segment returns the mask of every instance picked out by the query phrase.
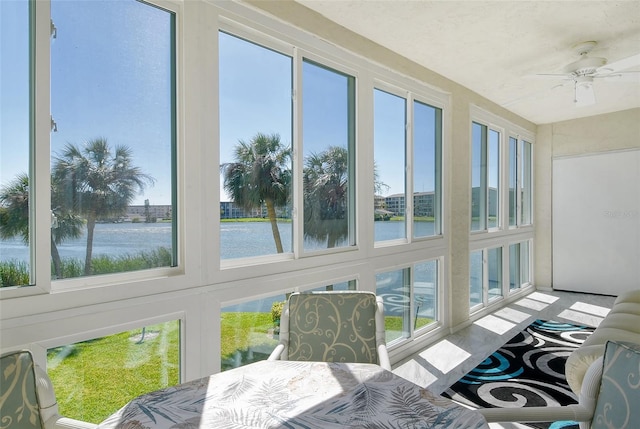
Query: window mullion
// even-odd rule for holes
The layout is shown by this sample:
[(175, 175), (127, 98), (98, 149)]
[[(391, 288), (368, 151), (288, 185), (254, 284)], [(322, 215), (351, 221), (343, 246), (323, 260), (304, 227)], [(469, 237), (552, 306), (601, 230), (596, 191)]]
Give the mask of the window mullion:
[(292, 94), (293, 101), (292, 106), (292, 152), (293, 190), (292, 194), (293, 200), (292, 209), (293, 234), (292, 241), (294, 257), (297, 258), (302, 254), (303, 248), (303, 237), (304, 231), (303, 214), (303, 152), (302, 148), (303, 136), (303, 131), (302, 122), (303, 118), (302, 109), (303, 105), (302, 100), (303, 96), (302, 92), (303, 76), (302, 69), (303, 61), (303, 57), (299, 49), (294, 47), (293, 49), (292, 80), (293, 87)]
[(479, 199), (481, 203), (480, 212), (480, 231), (486, 231), (488, 227), (488, 153), (488, 127), (484, 125), (482, 126), (481, 147), (481, 178), (480, 189), (481, 195)]
[(413, 199), (414, 193), (413, 167), (414, 129), (415, 113), (414, 104), (414, 100), (412, 94), (407, 92), (406, 103), (406, 117), (407, 119), (405, 127), (405, 211), (404, 215), (405, 219), (405, 232), (407, 241), (411, 242), (413, 238), (413, 217), (414, 203)]
[(52, 131), (51, 122), (52, 113), (50, 109), (51, 104), (50, 93), (51, 84), (50, 80), (51, 36), (51, 13), (50, 2), (31, 2), (33, 30), (31, 34), (34, 39), (31, 45), (30, 65), (31, 99), (32, 106), (31, 115), (30, 182), (30, 214), (31, 230), (36, 234), (30, 234), (30, 243), (32, 266), (33, 283), (47, 291), (51, 290), (50, 264), (39, 261), (49, 261), (51, 257), (51, 232), (52, 220), (51, 216), (50, 135)]

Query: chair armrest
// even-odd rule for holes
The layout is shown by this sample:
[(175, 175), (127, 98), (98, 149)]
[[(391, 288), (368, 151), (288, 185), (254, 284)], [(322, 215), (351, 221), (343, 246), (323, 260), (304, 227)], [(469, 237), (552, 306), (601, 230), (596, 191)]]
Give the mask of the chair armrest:
[(379, 365), (383, 368), (389, 371), (391, 371), (391, 366), (386, 345), (382, 344), (377, 345), (377, 350)]
[(478, 409), (478, 412), (482, 414), (488, 422), (542, 422), (565, 421), (567, 420), (580, 422), (590, 420), (593, 412), (578, 404), (579, 405), (573, 405), (557, 407), (531, 407), (509, 408), (486, 408)]
[(97, 426), (97, 424), (82, 421), (64, 417), (56, 416), (45, 422), (45, 429), (95, 429)]
[(285, 348), (285, 344), (282, 342), (280, 342), (271, 353), (267, 359), (267, 360), (271, 361), (278, 360), (281, 356), (281, 355)]

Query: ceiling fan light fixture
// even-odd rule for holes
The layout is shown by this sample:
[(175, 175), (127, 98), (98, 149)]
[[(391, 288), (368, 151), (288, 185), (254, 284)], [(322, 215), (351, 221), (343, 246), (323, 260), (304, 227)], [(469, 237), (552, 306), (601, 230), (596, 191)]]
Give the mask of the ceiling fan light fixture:
[(574, 81), (574, 103), (578, 106), (587, 106), (595, 104), (595, 95), (593, 87), (593, 77), (589, 76), (578, 76)]

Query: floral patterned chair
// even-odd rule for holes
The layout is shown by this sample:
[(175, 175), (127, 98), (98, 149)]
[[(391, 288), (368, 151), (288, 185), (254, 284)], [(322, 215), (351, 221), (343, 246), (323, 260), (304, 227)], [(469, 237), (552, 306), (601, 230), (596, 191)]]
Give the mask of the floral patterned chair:
[(0, 427), (4, 429), (93, 429), (96, 425), (59, 416), (57, 404), (52, 385), (48, 375), (34, 361), (31, 352), (27, 350), (21, 350), (7, 353), (0, 356)]
[(382, 298), (371, 292), (361, 291), (328, 291), (324, 292), (292, 293), (282, 311), (279, 344), (269, 356), (269, 360), (290, 360), (370, 363), (377, 364), (386, 369), (391, 370), (385, 339), (384, 315)]

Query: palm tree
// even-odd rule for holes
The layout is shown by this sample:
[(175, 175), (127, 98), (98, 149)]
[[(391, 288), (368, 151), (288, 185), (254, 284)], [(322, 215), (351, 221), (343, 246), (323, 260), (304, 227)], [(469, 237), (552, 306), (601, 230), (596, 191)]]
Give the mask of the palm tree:
[[(0, 190), (0, 237), (4, 239), (20, 236), (25, 244), (29, 245), (29, 176), (25, 173), (20, 173), (10, 182)], [(52, 214), (56, 221), (51, 230), (51, 254), (56, 278), (62, 278), (62, 264), (57, 245), (67, 239), (80, 237), (82, 233), (83, 220), (75, 215), (59, 207)], [(55, 181), (52, 181), (52, 202), (55, 206), (58, 193)]]
[(82, 236), (84, 225), (84, 220), (72, 211), (69, 207), (65, 207), (60, 188), (52, 177), (51, 200), (51, 204), (53, 208), (51, 211), (52, 218), (51, 233), (51, 254), (56, 278), (63, 278), (62, 263), (58, 250), (57, 245), (68, 239), (78, 238)]
[(346, 148), (335, 146), (331, 146), (319, 154), (311, 154), (305, 160), (305, 166), (303, 170), (304, 202), (304, 238), (311, 238), (317, 241), (327, 241), (327, 248), (332, 248), (340, 241), (348, 237), (349, 231), (348, 206), (348, 152)]
[(25, 173), (20, 173), (12, 180), (2, 187), (0, 191), (0, 237), (4, 239), (9, 239), (20, 235), (23, 242), (29, 244), (29, 176)]
[(52, 171), (53, 177), (60, 186), (62, 206), (71, 208), (77, 213), (86, 218), (87, 230), (87, 239), (84, 274), (91, 275), (92, 250), (95, 225), (99, 218), (122, 216), (138, 191), (142, 192), (147, 184), (152, 185), (155, 181), (152, 177), (145, 174), (139, 168), (131, 165), (132, 157), (130, 148), (123, 146), (116, 146), (112, 153), (106, 138), (97, 138), (87, 142), (82, 149), (72, 144), (67, 144), (60, 157), (55, 157)]
[(291, 149), (282, 143), (278, 134), (267, 135), (262, 133), (258, 133), (248, 142), (240, 140), (234, 149), (234, 162), (222, 164), (220, 168), (223, 175), (223, 187), (235, 203), (246, 210), (260, 208), (263, 203), (266, 207), (276, 247), (277, 253), (283, 253), (283, 247), (278, 227), (275, 208), (285, 206), (289, 200), (291, 181)]

